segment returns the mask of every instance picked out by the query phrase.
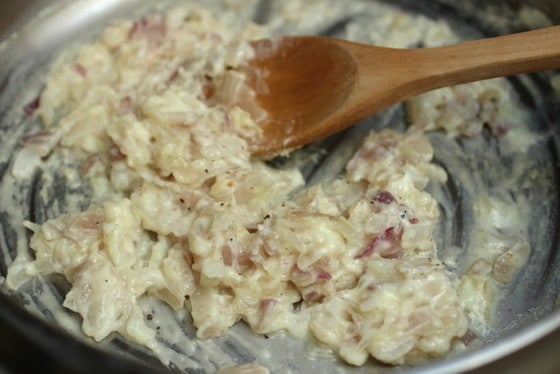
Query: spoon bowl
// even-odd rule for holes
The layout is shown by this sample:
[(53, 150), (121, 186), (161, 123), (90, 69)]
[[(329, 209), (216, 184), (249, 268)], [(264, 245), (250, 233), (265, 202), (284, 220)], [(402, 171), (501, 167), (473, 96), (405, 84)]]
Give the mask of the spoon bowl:
[(256, 55), (248, 64), (254, 78), (248, 81), (256, 93), (256, 102), (268, 115), (259, 122), (264, 136), (250, 140), (251, 154), (258, 156), (270, 156), (303, 146), (337, 132), (387, 107), (419, 94), (438, 88), (492, 78), (560, 68), (560, 25), (521, 33), (466, 42), (444, 47), (416, 49), (398, 49), (372, 46), (329, 37), (313, 36), (285, 37), (274, 40), (268, 39), (256, 40), (251, 43)]

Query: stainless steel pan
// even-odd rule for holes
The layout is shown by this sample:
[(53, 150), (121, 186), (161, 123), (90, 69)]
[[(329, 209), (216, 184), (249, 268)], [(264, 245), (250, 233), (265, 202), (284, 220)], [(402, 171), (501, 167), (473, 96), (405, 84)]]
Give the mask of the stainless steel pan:
[[(556, 301), (560, 290), (559, 236), (560, 166), (558, 150), (560, 143), (560, 96), (551, 85), (552, 72), (509, 79), (533, 118), (531, 125), (541, 138), (538, 144), (530, 149), (524, 157), (531, 160), (526, 169), (538, 168), (546, 173), (547, 183), (537, 182), (524, 174), (512, 194), (524, 194), (534, 203), (531, 211), (524, 212), (532, 223), (528, 233), (532, 251), (527, 265), (510, 285), (504, 287), (508, 296), (499, 303), (493, 329), (482, 346), (415, 368), (390, 368), (371, 365), (361, 369), (351, 368), (325, 360), (311, 360), (303, 353), (304, 347), (286, 337), (276, 337), (262, 343), (263, 349), (271, 351), (271, 360), (285, 362), (285, 367), (297, 372), (322, 370), (327, 372), (335, 370), (417, 372), (462, 372), (476, 369), (480, 372), (558, 372), (560, 361), (555, 349), (560, 345), (560, 314)], [(20, 224), (22, 218), (40, 221), (63, 210), (72, 198), (82, 196), (86, 205), (87, 192), (68, 189), (63, 180), (47, 178), (38, 171), (27, 183), (16, 182), (10, 178), (10, 165), (20, 137), (31, 127), (38, 125), (24, 116), (22, 108), (38, 94), (43, 76), (56, 52), (69, 43), (87, 40), (112, 18), (139, 14), (141, 0), (19, 1), (8, 0), (0, 3), (0, 178), (1, 194), (13, 193), (13, 204), (0, 205), (0, 274), (4, 277), (18, 245), (25, 245), (27, 237)], [(31, 282), (16, 294), (1, 288), (0, 300), (0, 367), (92, 371), (106, 370), (134, 372), (164, 370), (158, 360), (148, 352), (117, 337), (99, 345), (59, 328), (55, 320), (60, 310), (45, 304), (39, 294), (60, 300), (67, 286), (60, 278), (47, 278)], [(528, 8), (538, 9), (554, 23), (560, 23), (560, 3), (554, 0), (510, 1), (393, 0), (388, 2), (408, 10), (446, 19), (466, 37), (490, 36), (538, 26), (530, 20), (518, 16)], [(440, 247), (453, 246), (468, 248), (468, 240), (459, 233), (468, 227), (472, 191), (464, 190), (459, 180), (453, 178), (453, 168), (460, 157), (462, 167), (486, 181), (485, 187), (489, 191), (501, 188), (492, 168), (485, 167), (486, 162), (502, 165), (505, 171), (516, 161), (500, 154), (498, 146), (487, 133), (475, 144), (464, 142), (461, 156), (447, 152), (444, 139), (436, 134), (431, 139), (436, 145), (436, 161), (450, 170), (451, 180), (440, 192), (446, 206), (440, 227)], [(332, 172), (333, 159), (344, 157), (343, 147), (351, 147), (367, 128), (389, 126), (402, 126), (402, 109), (398, 108), (369, 119), (355, 128), (321, 143), (320, 147), (329, 151), (318, 164), (306, 163), (302, 168), (310, 183)], [(236, 346), (235, 338), (217, 339), (216, 346), (233, 361), (250, 361), (252, 353)], [(239, 17), (266, 23), (270, 18), (275, 0), (249, 1), (253, 10)], [(360, 14), (347, 14), (343, 17), (327, 20), (312, 32), (340, 36), (345, 26)], [(197, 361), (213, 361), (196, 348), (189, 354)], [(192, 334), (185, 330), (185, 339), (192, 339)], [(279, 26), (277, 32), (290, 32)]]

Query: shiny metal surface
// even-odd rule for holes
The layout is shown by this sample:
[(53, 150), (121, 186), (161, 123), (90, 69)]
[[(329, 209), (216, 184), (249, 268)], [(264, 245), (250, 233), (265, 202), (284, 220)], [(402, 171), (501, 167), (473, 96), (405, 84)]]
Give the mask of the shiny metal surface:
[[(558, 192), (553, 192), (548, 205), (528, 214), (544, 216), (536, 223), (544, 225), (542, 231), (535, 228), (534, 241), (539, 244), (528, 269), (510, 289), (511, 299), (503, 306), (498, 328), (486, 346), (415, 369), (399, 368), (389, 370), (394, 372), (443, 373), (475, 371), (482, 373), (501, 371), (512, 373), (530, 372), (539, 373), (560, 373), (560, 356), (555, 352), (560, 345), (560, 311), (555, 304), (560, 286), (560, 262), (558, 250)], [(0, 3), (0, 141), (3, 147), (17, 148), (17, 139), (25, 130), (15, 128), (23, 122), (12, 108), (13, 102), (24, 103), (35, 96), (38, 84), (30, 84), (30, 79), (46, 71), (47, 63), (58, 49), (70, 42), (84, 40), (101, 28), (103, 23), (118, 16), (134, 14), (139, 0), (84, 0), (72, 1), (8, 0)], [(478, 31), (482, 34), (490, 35), (525, 28), (513, 16), (523, 6), (528, 4), (537, 6), (556, 23), (560, 23), (560, 4), (556, 1), (486, 1), (474, 0), (468, 3), (448, 0), (430, 1), (398, 0), (389, 3), (399, 4), (405, 8), (435, 16), (450, 19), (467, 32)], [(558, 153), (560, 121), (560, 107), (558, 94), (551, 91), (546, 79), (536, 78), (528, 83), (522, 79), (515, 81), (522, 95), (534, 111), (543, 132), (549, 136), (546, 147), (533, 156), (549, 165), (550, 175), (559, 188)], [(158, 364), (156, 360), (144, 351), (138, 351), (118, 341), (113, 345), (104, 345), (102, 352), (118, 362), (135, 354), (151, 366)], [(0, 275), (5, 276), (7, 267), (14, 252), (15, 239), (9, 228), (9, 223), (2, 220), (0, 236)], [(44, 319), (35, 319), (17, 306), (25, 300), (3, 291), (1, 297), (14, 301), (14, 306), (6, 302), (0, 304), (0, 319), (15, 313), (22, 313), (36, 323), (45, 324)], [(57, 348), (49, 345), (48, 339), (38, 339), (37, 343), (57, 359), (85, 359), (83, 355), (64, 356), (55, 354)], [(266, 22), (270, 0), (262, 0), (257, 8), (256, 19)], [(11, 318), (10, 323), (24, 335), (33, 336), (27, 326), (30, 322)], [(70, 335), (49, 330), (55, 341), (75, 342)], [(90, 344), (76, 343), (86, 357), (99, 357), (92, 353)], [(374, 127), (391, 121), (392, 114), (374, 119)], [(10, 160), (0, 158), (0, 176), (7, 172)], [(490, 13), (504, 22), (490, 22), (483, 16)], [(339, 24), (334, 23), (324, 32), (335, 35)], [(345, 135), (349, 137), (359, 136), (359, 128)], [(37, 218), (44, 218), (45, 211), (36, 211)], [(116, 370), (123, 370), (123, 364), (112, 367)], [(312, 181), (316, 176), (311, 172), (307, 178)], [(535, 185), (531, 193), (540, 192)], [(477, 163), (471, 165), (476, 170)]]

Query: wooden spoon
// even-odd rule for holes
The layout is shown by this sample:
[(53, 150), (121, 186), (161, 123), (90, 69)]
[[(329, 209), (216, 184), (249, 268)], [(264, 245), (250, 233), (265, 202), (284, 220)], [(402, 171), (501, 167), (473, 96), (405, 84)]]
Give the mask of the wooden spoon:
[(491, 78), (560, 68), (560, 25), (526, 32), (462, 43), (445, 47), (416, 49), (399, 49), (376, 47), (327, 37), (311, 36), (287, 37), (254, 41), (255, 56), (248, 65), (254, 79), (248, 79), (255, 88), (257, 103), (269, 114), (261, 123), (264, 137), (250, 141), (251, 153), (258, 156), (272, 155), (308, 144), (348, 127), (362, 119), (391, 105), (421, 93), (437, 88)]

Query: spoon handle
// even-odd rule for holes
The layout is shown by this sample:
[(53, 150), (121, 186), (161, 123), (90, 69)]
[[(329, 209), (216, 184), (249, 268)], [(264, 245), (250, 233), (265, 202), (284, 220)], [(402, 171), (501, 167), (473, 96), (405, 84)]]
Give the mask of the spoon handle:
[(411, 50), (411, 58), (415, 59), (421, 75), (431, 80), (434, 88), (498, 77), (556, 69), (560, 68), (560, 26), (554, 26), (525, 32), (466, 42), (449, 46), (415, 50)]

